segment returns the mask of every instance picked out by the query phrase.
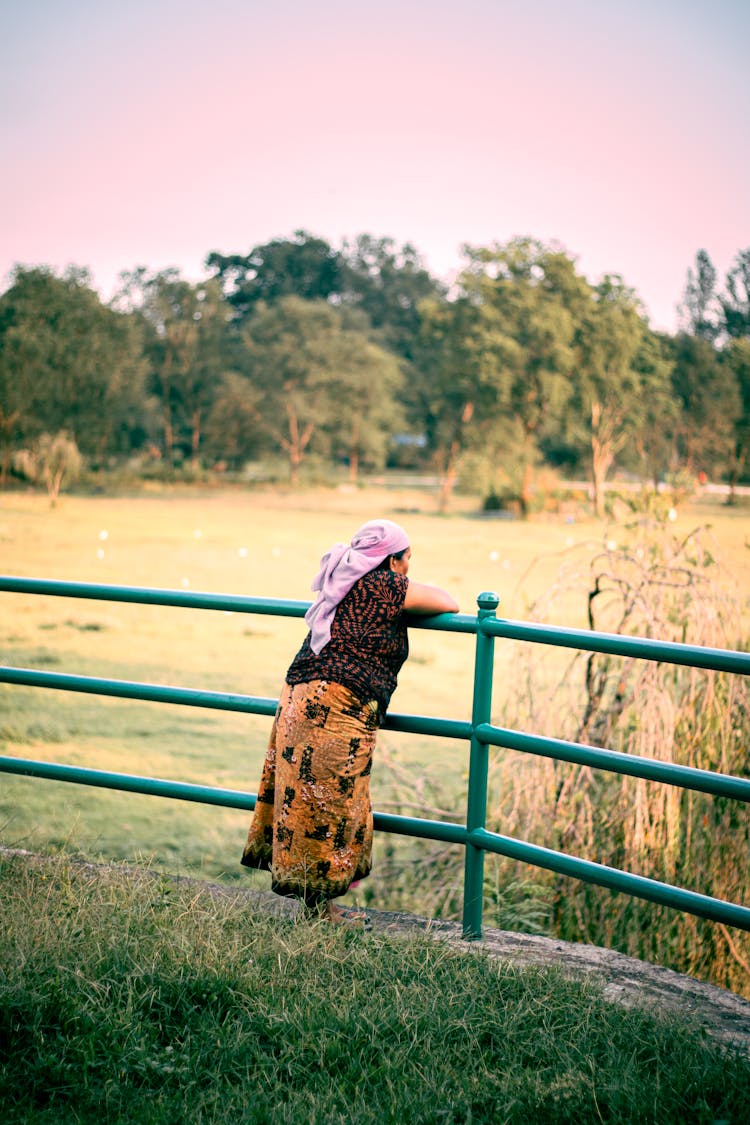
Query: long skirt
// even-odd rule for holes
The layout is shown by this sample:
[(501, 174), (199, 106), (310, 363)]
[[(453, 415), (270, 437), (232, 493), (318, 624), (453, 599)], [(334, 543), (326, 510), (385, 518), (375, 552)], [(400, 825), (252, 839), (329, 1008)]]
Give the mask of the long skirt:
[(277, 894), (299, 897), (311, 906), (345, 894), (352, 882), (366, 877), (371, 869), (373, 823), (370, 790), (370, 778), (379, 712), (375, 701), (363, 705), (348, 688), (322, 679), (294, 686), (284, 685), (271, 733), (256, 805), (242, 859), (243, 865), (272, 872), (272, 888)]

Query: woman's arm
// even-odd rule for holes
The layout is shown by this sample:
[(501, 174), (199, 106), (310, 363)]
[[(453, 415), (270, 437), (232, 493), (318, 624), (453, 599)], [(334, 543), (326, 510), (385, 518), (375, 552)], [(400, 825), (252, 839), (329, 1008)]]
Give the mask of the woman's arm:
[(458, 612), (459, 608), (457, 603), (449, 593), (439, 587), (419, 583), (409, 580), (404, 602), (404, 611), (426, 614), (436, 614), (446, 612), (453, 613)]

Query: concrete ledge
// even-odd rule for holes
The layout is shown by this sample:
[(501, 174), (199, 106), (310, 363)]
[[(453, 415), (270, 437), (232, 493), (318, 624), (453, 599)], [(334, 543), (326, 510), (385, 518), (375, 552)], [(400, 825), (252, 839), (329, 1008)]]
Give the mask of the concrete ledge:
[(727, 1044), (732, 1044), (750, 1056), (750, 1002), (732, 992), (669, 969), (601, 947), (485, 928), (481, 942), (464, 941), (459, 923), (426, 920), (403, 914), (379, 914), (370, 911), (374, 929), (407, 934), (420, 932), (468, 949), (484, 949), (493, 956), (515, 964), (534, 966), (552, 966), (573, 977), (597, 977), (603, 984), (605, 997), (613, 1001), (654, 1011), (670, 1011), (701, 1027), (707, 1034)]

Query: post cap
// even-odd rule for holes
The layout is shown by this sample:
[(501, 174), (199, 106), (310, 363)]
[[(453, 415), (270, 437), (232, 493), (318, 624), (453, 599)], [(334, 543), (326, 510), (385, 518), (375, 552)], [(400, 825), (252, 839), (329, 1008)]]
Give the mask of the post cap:
[(499, 606), (499, 596), (496, 592), (490, 591), (486, 591), (479, 594), (477, 598), (477, 603), (480, 610), (493, 611)]

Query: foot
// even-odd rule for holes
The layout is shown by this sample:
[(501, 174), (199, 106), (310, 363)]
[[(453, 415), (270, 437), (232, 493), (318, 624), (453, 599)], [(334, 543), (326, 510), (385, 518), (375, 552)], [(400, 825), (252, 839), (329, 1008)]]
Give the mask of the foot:
[(364, 929), (370, 928), (371, 924), (367, 914), (363, 912), (345, 911), (340, 907), (329, 901), (321, 911), (319, 916), (324, 920), (334, 924), (341, 924)]

